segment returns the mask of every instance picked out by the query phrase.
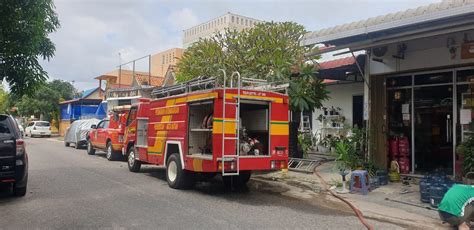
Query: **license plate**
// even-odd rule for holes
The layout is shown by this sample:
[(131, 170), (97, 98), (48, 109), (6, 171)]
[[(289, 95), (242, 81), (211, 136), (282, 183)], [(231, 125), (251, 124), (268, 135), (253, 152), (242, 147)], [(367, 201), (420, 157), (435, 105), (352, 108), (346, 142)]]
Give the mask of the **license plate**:
[(45, 132), (41, 132), (40, 134), (45, 134)]

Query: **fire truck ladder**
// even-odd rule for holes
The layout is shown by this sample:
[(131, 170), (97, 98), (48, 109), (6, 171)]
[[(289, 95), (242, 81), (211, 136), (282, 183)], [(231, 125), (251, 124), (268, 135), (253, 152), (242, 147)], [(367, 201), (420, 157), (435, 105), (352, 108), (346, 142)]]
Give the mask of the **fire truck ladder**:
[(158, 87), (154, 89), (151, 94), (153, 96), (156, 98), (168, 97), (169, 96), (192, 92), (195, 91), (215, 88), (217, 85), (217, 81), (215, 77), (209, 77), (201, 76), (203, 77), (198, 77), (192, 80), (170, 86)]
[[(230, 78), (230, 88), (234, 88), (234, 77), (237, 76), (237, 85), (235, 86), (237, 89), (236, 102), (227, 102), (227, 81), (226, 72), (222, 69), (219, 70), (223, 73), (223, 116), (222, 123), (223, 121), (222, 130), (222, 175), (227, 176), (239, 175), (240, 169), (240, 114), (241, 94), (241, 90), (244, 84), (251, 87), (257, 85), (267, 85), (268, 83), (266, 80), (241, 77), (240, 73), (237, 71), (233, 72)], [(225, 123), (235, 123), (235, 131), (236, 135), (231, 137), (225, 137)], [(226, 105), (235, 105), (235, 119), (226, 119)], [(225, 145), (226, 141), (235, 141), (235, 153), (231, 154), (225, 154)], [(227, 171), (224, 166), (227, 161), (234, 162), (235, 159), (235, 167)]]
[[(222, 168), (222, 176), (230, 176), (239, 175), (240, 169), (239, 151), (240, 147), (240, 127), (240, 106), (241, 84), (241, 77), (239, 72), (233, 72), (230, 78), (230, 88), (233, 88), (233, 79), (236, 74), (237, 76), (237, 91), (236, 102), (227, 102), (227, 91), (226, 89), (227, 85), (226, 72), (221, 69), (223, 73), (223, 99), (222, 138), (222, 162), (221, 160)], [(235, 123), (236, 130), (235, 131), (236, 135), (232, 137), (226, 137), (225, 132), (226, 123)], [(235, 119), (226, 119), (226, 105), (235, 105)], [(226, 141), (235, 141), (235, 145), (236, 149), (234, 154), (226, 154), (225, 151)], [(227, 162), (230, 161), (231, 163), (231, 169), (226, 172), (225, 166), (225, 162)], [(235, 161), (235, 164), (232, 163)], [(234, 165), (233, 169), (232, 165)]]

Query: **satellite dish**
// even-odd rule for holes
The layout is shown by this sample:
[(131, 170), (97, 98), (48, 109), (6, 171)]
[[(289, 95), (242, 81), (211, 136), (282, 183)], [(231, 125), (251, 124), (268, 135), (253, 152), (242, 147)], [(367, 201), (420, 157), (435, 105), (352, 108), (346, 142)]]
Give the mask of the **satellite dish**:
[(377, 57), (382, 57), (386, 54), (387, 50), (387, 46), (383, 46), (381, 47), (377, 47), (372, 49), (372, 53)]

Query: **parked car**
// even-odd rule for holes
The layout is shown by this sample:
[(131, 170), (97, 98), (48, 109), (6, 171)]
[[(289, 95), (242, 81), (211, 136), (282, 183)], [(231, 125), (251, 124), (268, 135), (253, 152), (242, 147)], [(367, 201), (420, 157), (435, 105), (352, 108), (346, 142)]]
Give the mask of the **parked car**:
[(37, 136), (45, 136), (50, 137), (51, 135), (51, 127), (49, 122), (45, 121), (34, 121), (29, 123), (25, 130), (25, 135), (28, 136), (32, 137)]
[(25, 143), (21, 136), (17, 123), (14, 118), (8, 115), (0, 115), (0, 184), (9, 184), (13, 186), (13, 194), (16, 196), (23, 196), (26, 194), (28, 173), (28, 159), (25, 146)]
[(24, 127), (20, 124), (18, 122), (18, 127), (20, 131), (21, 136), (23, 139), (24, 135)]
[(91, 129), (91, 125), (96, 125), (101, 121), (97, 119), (88, 119), (86, 120), (77, 120), (72, 123), (66, 131), (64, 138), (64, 143), (66, 147), (70, 146), (71, 143), (75, 145), (73, 146), (77, 149), (87, 144), (87, 137), (88, 133)]
[(116, 113), (108, 118), (104, 119), (96, 125), (92, 125), (88, 136), (87, 143), (87, 151), (89, 155), (94, 155), (97, 148), (106, 152), (106, 158), (109, 160), (114, 160), (122, 158), (122, 154), (121, 152), (123, 145), (125, 123), (126, 121), (126, 114), (122, 113)]

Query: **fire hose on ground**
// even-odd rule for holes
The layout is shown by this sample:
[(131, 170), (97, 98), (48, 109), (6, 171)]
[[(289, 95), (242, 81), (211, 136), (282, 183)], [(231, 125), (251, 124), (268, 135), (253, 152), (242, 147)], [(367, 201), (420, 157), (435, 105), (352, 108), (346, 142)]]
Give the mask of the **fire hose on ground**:
[(360, 221), (367, 229), (372, 230), (374, 229), (372, 225), (370, 225), (364, 217), (361, 211), (357, 208), (351, 203), (342, 197), (338, 195), (331, 190), (326, 182), (320, 175), (317, 170), (317, 169), (317, 168), (319, 165), (315, 167), (314, 172), (314, 173), (319, 179), (323, 185), (326, 191), (327, 191), (333, 196), (347, 204), (354, 212)]

